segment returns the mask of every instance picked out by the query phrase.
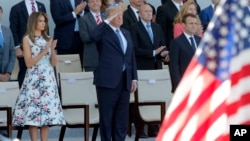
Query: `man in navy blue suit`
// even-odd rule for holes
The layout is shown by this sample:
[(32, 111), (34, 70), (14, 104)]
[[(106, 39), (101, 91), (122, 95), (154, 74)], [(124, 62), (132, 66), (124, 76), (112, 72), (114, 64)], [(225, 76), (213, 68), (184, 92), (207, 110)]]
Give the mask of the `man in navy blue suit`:
[(101, 141), (124, 141), (127, 133), (128, 117), (129, 106), (130, 92), (134, 92), (137, 87), (137, 72), (133, 46), (132, 40), (130, 34), (127, 30), (120, 28), (123, 23), (123, 13), (121, 7), (117, 6), (111, 7), (106, 9), (107, 19), (99, 25), (91, 32), (90, 37), (96, 42), (99, 55), (99, 63), (94, 73), (94, 83), (96, 86), (100, 117), (100, 123)]
[(33, 9), (34, 10), (37, 12), (42, 12), (46, 13), (46, 10), (44, 4), (35, 0), (24, 0), (16, 4), (11, 8), (10, 13), (9, 19), (10, 23), (10, 29), (11, 29), (14, 40), (14, 43), (16, 47), (16, 53), (19, 64), (19, 69), (18, 78), (19, 86), (20, 88), (22, 84), (24, 79), (27, 67), (26, 67), (23, 56), (22, 45), (22, 39), (27, 29), (27, 23), (29, 15), (33, 12), (32, 10), (32, 3), (33, 1), (35, 9)]
[(56, 50), (57, 50), (57, 54), (79, 54), (81, 59), (82, 64), (83, 44), (80, 38), (79, 30), (78, 19), (86, 13), (85, 8), (87, 4), (86, 1), (82, 0), (50, 0), (50, 8), (51, 14), (55, 24), (54, 34), (54, 38), (58, 40)]
[(184, 14), (182, 21), (184, 29), (184, 32), (178, 37), (172, 40), (170, 46), (170, 60), (169, 67), (172, 85), (172, 92), (175, 92), (176, 89), (188, 65), (192, 58), (195, 53), (196, 49), (198, 46), (201, 39), (200, 37), (195, 35), (196, 30), (197, 32), (198, 24), (198, 20), (196, 15), (190, 14), (186, 14), (185, 16)]
[(205, 31), (209, 23), (212, 18), (214, 11), (214, 10), (217, 4), (218, 5), (220, 1), (221, 0), (211, 0), (212, 4), (211, 2), (211, 5), (202, 10), (199, 15), (200, 17), (201, 22), (203, 27), (204, 32)]

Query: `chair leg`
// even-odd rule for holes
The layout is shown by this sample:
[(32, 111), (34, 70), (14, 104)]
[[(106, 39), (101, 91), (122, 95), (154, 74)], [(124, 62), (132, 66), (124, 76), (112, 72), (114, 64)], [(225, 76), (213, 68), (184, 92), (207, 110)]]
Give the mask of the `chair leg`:
[(132, 114), (133, 116), (132, 111), (133, 113), (132, 108), (132, 104), (134, 103), (130, 103), (129, 106), (129, 111), (128, 124), (128, 129), (127, 133), (130, 138), (132, 134)]
[(85, 127), (84, 131), (85, 133), (84, 132), (85, 137), (85, 141), (89, 141), (89, 127), (87, 127), (89, 126)]
[(94, 129), (92, 137), (92, 141), (96, 141), (98, 130), (98, 126), (95, 126)]
[(63, 141), (65, 132), (66, 130), (66, 126), (62, 126), (61, 129), (60, 134), (59, 141)]
[(17, 137), (17, 138), (21, 140), (23, 131), (22, 127), (21, 126), (19, 130), (18, 128)]
[(138, 124), (138, 127), (137, 125), (136, 130), (135, 141), (139, 141), (140, 135), (142, 130), (144, 126), (144, 124)]

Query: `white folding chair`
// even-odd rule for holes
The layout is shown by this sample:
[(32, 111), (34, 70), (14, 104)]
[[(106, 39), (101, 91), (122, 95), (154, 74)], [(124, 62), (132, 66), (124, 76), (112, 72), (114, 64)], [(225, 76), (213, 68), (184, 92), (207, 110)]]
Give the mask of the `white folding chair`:
[(7, 136), (11, 138), (12, 136), (12, 109), (14, 108), (16, 100), (19, 94), (19, 88), (17, 80), (12, 82), (0, 82), (0, 129), (5, 130), (7, 130)]
[(165, 114), (166, 109), (166, 105), (168, 105), (172, 99), (171, 86), (169, 71), (168, 69), (163, 69), (159, 70), (138, 70), (138, 90), (135, 97), (135, 101), (137, 105), (139, 114), (139, 119), (143, 124), (139, 124), (137, 129), (136, 134), (135, 140), (138, 140), (141, 131), (144, 124), (151, 125), (154, 124), (161, 124), (162, 121)]
[(63, 110), (65, 116), (66, 122), (66, 126), (62, 126), (59, 140), (62, 141), (65, 133), (66, 127), (73, 128), (85, 128), (85, 141), (89, 141), (89, 129), (90, 127), (94, 127), (94, 131), (93, 133), (92, 140), (95, 140), (96, 138), (99, 125), (99, 112), (96, 106), (97, 104), (97, 100), (96, 89), (94, 85), (93, 84), (93, 72), (77, 72), (75, 73), (61, 73), (59, 74), (61, 89), (61, 99)]
[(19, 63), (17, 59), (16, 58), (14, 68), (11, 74), (11, 76), (10, 80), (15, 81), (19, 80), (18, 79), (19, 65)]

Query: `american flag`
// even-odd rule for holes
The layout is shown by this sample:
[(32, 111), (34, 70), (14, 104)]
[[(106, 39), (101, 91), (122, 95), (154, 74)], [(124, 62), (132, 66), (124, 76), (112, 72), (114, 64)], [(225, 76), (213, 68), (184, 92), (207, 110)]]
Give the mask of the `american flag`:
[(229, 124), (250, 124), (250, 40), (250, 13), (248, 7), (248, 0), (221, 0), (221, 2), (217, 8), (213, 18), (208, 27), (207, 31), (204, 36), (195, 55), (191, 61), (176, 91), (166, 114), (159, 133), (156, 140), (159, 141), (229, 141)]

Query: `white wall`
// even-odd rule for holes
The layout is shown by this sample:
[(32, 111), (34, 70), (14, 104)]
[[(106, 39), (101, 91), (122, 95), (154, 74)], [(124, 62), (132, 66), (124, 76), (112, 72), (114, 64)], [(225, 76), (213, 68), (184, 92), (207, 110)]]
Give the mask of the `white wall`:
[[(0, 4), (2, 7), (4, 12), (3, 13), (3, 18), (1, 24), (9, 27), (9, 16), (10, 8), (15, 4), (21, 1), (22, 0), (0, 0)], [(50, 0), (37, 0), (44, 3), (46, 7), (47, 12), (49, 17), (49, 24), (50, 30), (50, 34), (53, 35), (54, 25), (50, 12), (50, 10), (49, 6)], [(209, 5), (210, 1), (211, 0), (197, 0), (202, 9)], [(147, 0), (147, 2), (148, 2), (155, 6), (156, 9), (161, 3), (161, 0)], [(125, 2), (125, 3), (129, 4), (129, 0), (124, 0)]]

